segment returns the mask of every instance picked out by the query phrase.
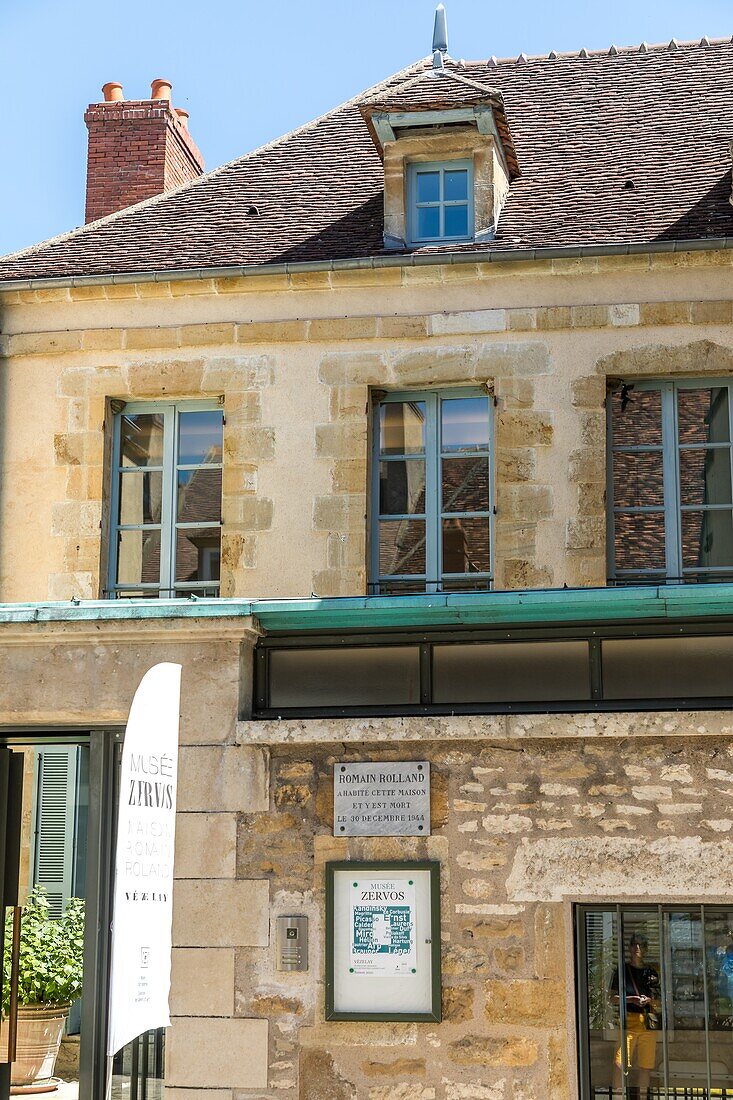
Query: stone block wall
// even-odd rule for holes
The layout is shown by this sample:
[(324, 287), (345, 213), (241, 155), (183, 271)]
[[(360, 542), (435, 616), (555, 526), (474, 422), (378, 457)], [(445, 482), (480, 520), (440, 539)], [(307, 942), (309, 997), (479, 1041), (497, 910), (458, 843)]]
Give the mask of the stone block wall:
[[(432, 719), (324, 720), (318, 723), (240, 723), (238, 739), (259, 742), (270, 736), (269, 810), (237, 816), (237, 875), (270, 881), (271, 915), (301, 913), (310, 917), (310, 969), (305, 975), (276, 972), (272, 953), (249, 947), (238, 953), (235, 982), (237, 1011), (270, 1020), (270, 1080), (257, 1099), (345, 1100), (564, 1100), (577, 1095), (572, 902), (721, 901), (730, 895), (733, 879), (728, 853), (733, 822), (733, 748), (725, 715), (658, 714)], [(428, 859), (440, 861), (442, 893), (443, 1022), (439, 1024), (327, 1022), (324, 1017), (324, 872), (328, 860)], [(333, 838), (332, 768), (335, 761), (431, 759), (433, 835), (423, 838)]]
[[(434, 265), (366, 271), (326, 271), (156, 284), (127, 284), (5, 293), (2, 304), (5, 334), (0, 340), (0, 373), (7, 424), (1, 497), (0, 597), (5, 600), (91, 598), (105, 590), (111, 401), (221, 399), (225, 410), (222, 566), (222, 596), (260, 597), (359, 595), (366, 592), (371, 392), (378, 390), (483, 384), (496, 400), (496, 506), (494, 564), (497, 588), (603, 585), (607, 575), (605, 521), (605, 395), (607, 378), (729, 375), (733, 364), (733, 270), (727, 253), (692, 253), (687, 256), (629, 257), (536, 263)], [(25, 407), (30, 386), (39, 415), (31, 426)]]

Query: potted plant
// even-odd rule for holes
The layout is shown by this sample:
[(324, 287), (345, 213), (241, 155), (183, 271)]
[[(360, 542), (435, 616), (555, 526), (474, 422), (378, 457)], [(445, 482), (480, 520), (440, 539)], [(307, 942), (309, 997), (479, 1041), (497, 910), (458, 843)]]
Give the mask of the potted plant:
[[(70, 898), (60, 919), (51, 918), (47, 891), (37, 885), (29, 894), (22, 914), (19, 967), (17, 1053), (11, 1071), (11, 1083), (19, 1092), (34, 1083), (52, 1078), (64, 1027), (71, 1003), (81, 995), (83, 975), (84, 905), (83, 899)], [(6, 921), (3, 964), (2, 1021), (0, 1035), (1, 1049), (7, 1049), (11, 967), (12, 922)]]

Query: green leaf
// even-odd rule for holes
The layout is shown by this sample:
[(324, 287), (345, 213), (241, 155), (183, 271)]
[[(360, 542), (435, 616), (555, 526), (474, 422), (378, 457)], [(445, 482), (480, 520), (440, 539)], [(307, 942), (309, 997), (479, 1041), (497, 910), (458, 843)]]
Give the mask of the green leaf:
[[(83, 988), (84, 900), (79, 898), (70, 898), (60, 919), (50, 918), (50, 903), (44, 887), (36, 886), (28, 896), (21, 923), (20, 952), (19, 997), (20, 1004), (56, 1004), (69, 1003), (79, 997)], [(9, 1005), (10, 964), (12, 935), (12, 917), (7, 913), (6, 918), (2, 961), (3, 979), (2, 1014), (6, 1017)]]

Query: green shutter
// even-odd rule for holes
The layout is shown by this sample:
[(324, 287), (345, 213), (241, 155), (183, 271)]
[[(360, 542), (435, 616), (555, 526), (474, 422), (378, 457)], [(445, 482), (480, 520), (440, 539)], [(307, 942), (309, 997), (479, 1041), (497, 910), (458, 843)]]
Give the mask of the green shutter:
[(43, 885), (48, 892), (52, 916), (60, 918), (64, 907), (73, 890), (73, 863), (77, 794), (78, 748), (74, 746), (39, 750), (37, 756), (36, 804), (34, 808), (33, 885)]

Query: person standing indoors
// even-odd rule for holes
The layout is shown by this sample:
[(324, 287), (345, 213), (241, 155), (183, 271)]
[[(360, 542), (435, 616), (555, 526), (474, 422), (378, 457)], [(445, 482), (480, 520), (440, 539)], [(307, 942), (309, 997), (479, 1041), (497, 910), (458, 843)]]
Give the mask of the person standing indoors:
[(648, 941), (643, 935), (632, 933), (628, 942), (628, 959), (624, 962), (623, 1007), (621, 1002), (618, 968), (614, 973), (609, 986), (609, 998), (612, 1004), (619, 1006), (621, 1020), (625, 1017), (625, 1061), (622, 1040), (616, 1050), (613, 1080), (614, 1093), (620, 1095), (623, 1071), (630, 1075), (636, 1069), (636, 1088), (627, 1090), (628, 1100), (647, 1100), (651, 1073), (656, 1065), (656, 1050), (658, 1030), (660, 1026), (659, 1012), (661, 1005), (659, 974), (654, 967), (645, 963)]

